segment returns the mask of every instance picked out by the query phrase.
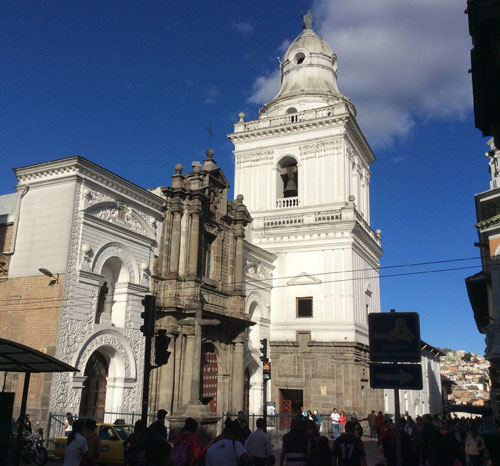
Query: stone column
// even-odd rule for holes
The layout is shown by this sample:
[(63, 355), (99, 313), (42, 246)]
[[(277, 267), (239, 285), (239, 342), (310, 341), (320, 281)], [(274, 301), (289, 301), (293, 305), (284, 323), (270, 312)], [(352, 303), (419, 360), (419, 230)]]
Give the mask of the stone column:
[(198, 259), (199, 237), (199, 211), (195, 211), (191, 213), (191, 226), (190, 233), (189, 250), (188, 273), (189, 278), (197, 277), (198, 269)]
[(201, 310), (197, 310), (196, 315), (194, 331), (194, 351), (192, 359), (189, 361), (192, 361), (192, 374), (191, 391), (190, 404), (199, 404), (200, 402), (201, 357), (202, 343), (202, 326), (199, 324), (202, 318), (202, 314)]
[(185, 348), (185, 352), (183, 360), (183, 372), (182, 389), (181, 404), (185, 405), (189, 403), (191, 396), (191, 392), (193, 373), (193, 365), (190, 363), (193, 359), (195, 351), (195, 335), (187, 335), (187, 339)]
[(180, 251), (181, 229), (181, 217), (182, 211), (178, 210), (174, 212), (173, 219), (172, 233), (171, 238), (170, 258), (170, 262), (169, 273), (177, 273), (178, 271)]
[(157, 390), (158, 394), (158, 408), (165, 409), (171, 412), (171, 409), (173, 397), (174, 380), (175, 374), (174, 369), (175, 365), (176, 351), (177, 348), (176, 341), (171, 334), (172, 340), (168, 348), (172, 353), (169, 359), (169, 363), (159, 368), (160, 373)]
[(235, 265), (235, 269), (234, 273), (235, 279), (235, 291), (242, 291), (243, 271), (243, 235), (239, 233), (236, 237)]
[(232, 389), (232, 404), (233, 412), (237, 413), (238, 411), (243, 409), (243, 386), (244, 380), (243, 361), (244, 363), (243, 354), (243, 342), (237, 340), (234, 344), (233, 358)]

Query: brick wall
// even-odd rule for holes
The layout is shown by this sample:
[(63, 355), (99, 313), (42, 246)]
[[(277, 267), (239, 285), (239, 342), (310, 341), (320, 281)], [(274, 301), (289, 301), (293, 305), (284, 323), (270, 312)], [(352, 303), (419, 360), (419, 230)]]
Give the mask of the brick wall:
[[(18, 342), (53, 356), (55, 352), (64, 280), (64, 276), (59, 276), (59, 283), (52, 285), (48, 285), (52, 278), (42, 275), (40, 276), (9, 279), (0, 282), (0, 335), (4, 338)], [(33, 425), (39, 420), (44, 427), (48, 417), (48, 411), (52, 374), (32, 374), (30, 382), (27, 407), (27, 413), (30, 414)], [(17, 418), (20, 407), (24, 380), (24, 374), (8, 373), (5, 378), (5, 373), (0, 373), (0, 385), (5, 384), (5, 391), (15, 391), (14, 414)]]
[(0, 252), (9, 252), (11, 247), (12, 238), (14, 226), (12, 222), (9, 224), (0, 224)]

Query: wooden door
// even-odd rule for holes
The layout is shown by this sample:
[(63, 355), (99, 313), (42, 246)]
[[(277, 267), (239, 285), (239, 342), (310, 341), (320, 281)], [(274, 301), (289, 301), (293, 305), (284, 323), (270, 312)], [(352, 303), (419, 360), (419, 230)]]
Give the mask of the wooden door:
[(217, 389), (218, 369), (217, 358), (214, 347), (211, 343), (207, 343), (202, 346), (201, 383), (201, 399), (204, 404), (208, 404), (212, 412), (217, 412)]
[(91, 356), (86, 366), (84, 374), (86, 378), (84, 382), (80, 407), (80, 415), (94, 418), (97, 420), (103, 420), (105, 408), (107, 382), (106, 378), (108, 374), (108, 365), (103, 355), (96, 351)]

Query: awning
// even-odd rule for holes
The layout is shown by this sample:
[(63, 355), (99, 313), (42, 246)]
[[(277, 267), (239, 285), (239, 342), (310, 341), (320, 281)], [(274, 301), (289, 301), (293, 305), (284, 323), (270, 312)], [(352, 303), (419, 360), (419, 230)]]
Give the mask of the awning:
[(473, 310), (475, 320), (479, 331), (483, 333), (485, 328), (489, 323), (488, 299), (487, 286), (490, 281), (489, 276), (483, 271), (466, 278), (465, 281), (470, 303)]
[(11, 372), (28, 372), (32, 373), (51, 372), (77, 372), (77, 369), (53, 357), (32, 348), (16, 342), (0, 338), (0, 371)]

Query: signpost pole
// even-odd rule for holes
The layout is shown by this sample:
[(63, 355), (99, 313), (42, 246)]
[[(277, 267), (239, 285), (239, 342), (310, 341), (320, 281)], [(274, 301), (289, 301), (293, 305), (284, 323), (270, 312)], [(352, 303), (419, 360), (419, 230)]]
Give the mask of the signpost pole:
[[(402, 457), (401, 426), (400, 405), (399, 392), (399, 388), (395, 387), (394, 390), (395, 419), (396, 444), (396, 452), (397, 466), (402, 466)], [(395, 308), (390, 310), (391, 313), (395, 312)], [(396, 362), (392, 364), (396, 366), (399, 364)]]

